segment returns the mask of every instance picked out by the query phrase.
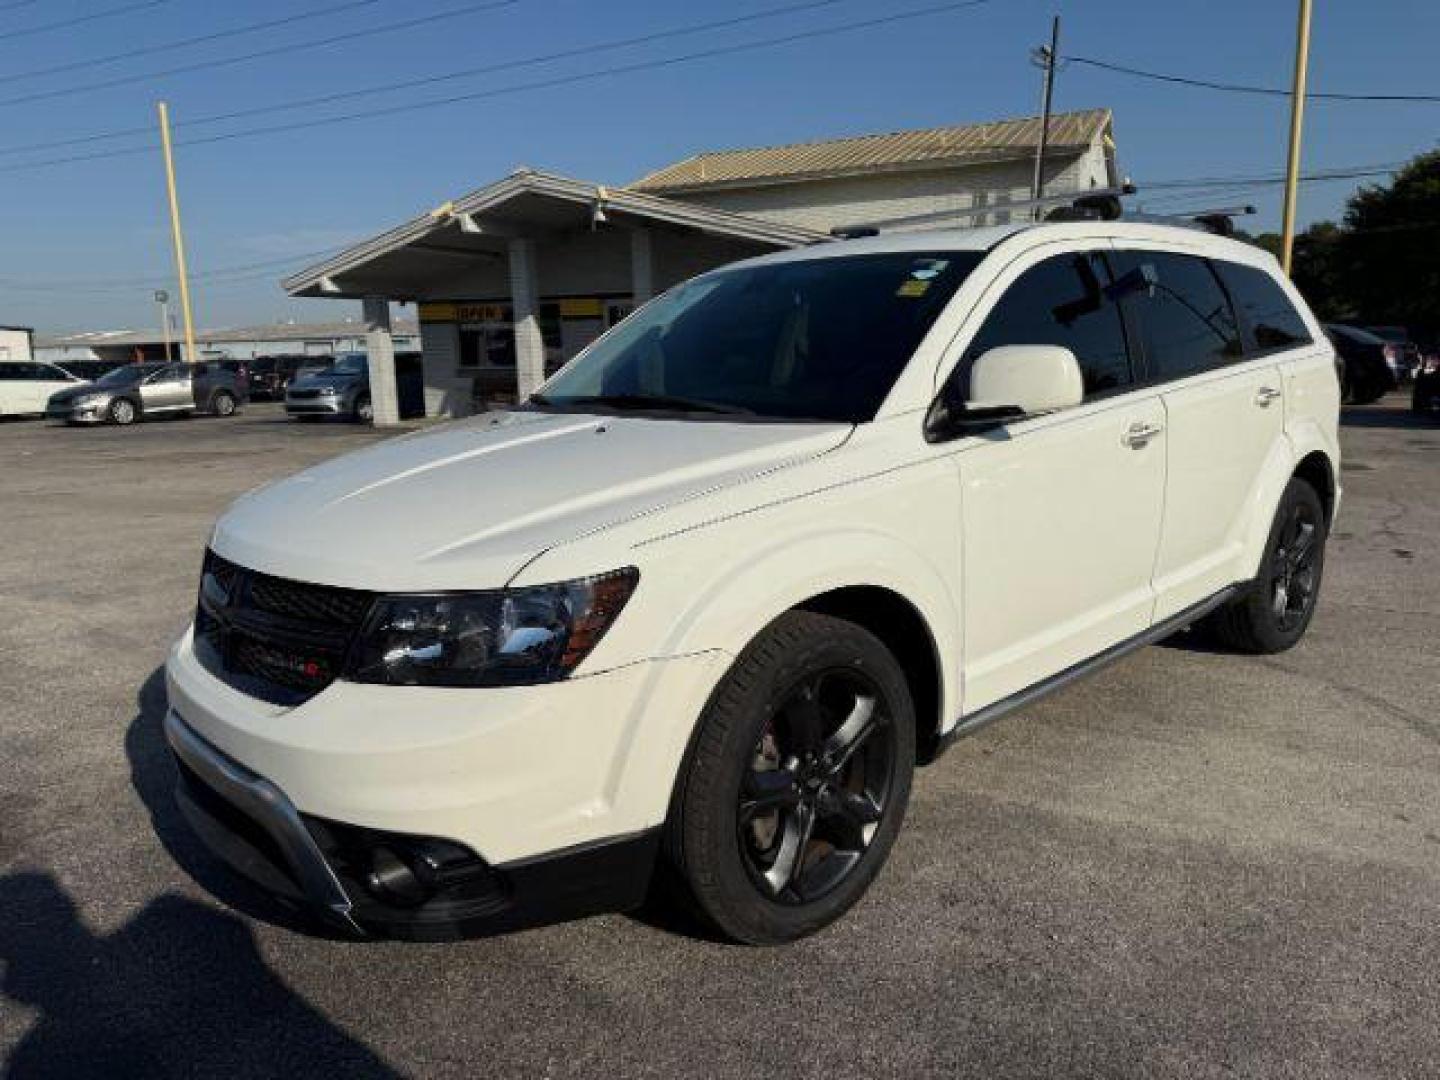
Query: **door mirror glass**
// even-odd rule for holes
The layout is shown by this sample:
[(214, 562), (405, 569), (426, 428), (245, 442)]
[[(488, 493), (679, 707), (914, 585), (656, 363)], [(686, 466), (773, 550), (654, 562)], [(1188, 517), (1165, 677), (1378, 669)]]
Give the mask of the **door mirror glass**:
[(990, 349), (975, 360), (971, 373), (970, 392), (966, 405), (966, 411), (1008, 409), (1022, 415), (1031, 415), (1077, 406), (1084, 400), (1083, 378), (1077, 358), (1068, 348), (1052, 345), (1009, 345)]

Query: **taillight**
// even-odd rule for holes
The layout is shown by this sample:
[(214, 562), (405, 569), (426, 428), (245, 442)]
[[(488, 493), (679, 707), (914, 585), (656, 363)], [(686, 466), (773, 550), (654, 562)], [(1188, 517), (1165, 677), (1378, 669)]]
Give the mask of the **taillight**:
[(1387, 344), (1383, 346), (1383, 354), (1386, 361), (1392, 365), (1398, 362), (1400, 357), (1400, 350), (1394, 344)]
[(1423, 370), (1426, 375), (1440, 373), (1440, 354), (1433, 354), (1424, 358), (1423, 365)]

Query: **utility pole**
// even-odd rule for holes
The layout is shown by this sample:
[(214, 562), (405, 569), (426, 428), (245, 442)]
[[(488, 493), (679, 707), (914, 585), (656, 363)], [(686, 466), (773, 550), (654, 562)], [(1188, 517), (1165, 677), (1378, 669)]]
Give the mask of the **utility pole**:
[(169, 363), (173, 361), (170, 321), (168, 307), (169, 295), (166, 290), (155, 290), (154, 298), (160, 308), (166, 362)]
[[(1041, 125), (1035, 159), (1031, 195), (1034, 200), (1042, 199), (1044, 183), (1043, 167), (1048, 141), (1048, 131), (1052, 108), (1054, 78), (1058, 60), (1058, 48), (1060, 29), (1060, 19), (1058, 15), (1053, 17), (1051, 41), (1048, 49), (1041, 47), (1032, 52), (1032, 59), (1044, 69)], [(1038, 218), (1042, 210), (1037, 206), (1033, 214)]]
[(1298, 180), (1300, 166), (1303, 120), (1307, 79), (1312, 0), (1300, 0), (1292, 96), (1285, 200), (1283, 214), (1282, 241), (1282, 268), (1288, 277), (1292, 271)]
[(169, 206), (178, 280), (184, 325), (185, 347), (184, 361), (195, 364), (197, 357), (185, 251), (182, 232), (174, 166), (167, 104), (163, 101), (158, 103), (158, 111), (167, 184)]

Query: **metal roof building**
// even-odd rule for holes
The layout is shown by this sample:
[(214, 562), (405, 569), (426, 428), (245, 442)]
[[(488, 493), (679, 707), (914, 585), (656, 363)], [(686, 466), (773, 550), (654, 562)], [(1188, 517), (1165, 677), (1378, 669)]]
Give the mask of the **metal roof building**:
[[(1029, 118), (695, 155), (619, 188), (524, 168), (366, 240), (283, 281), (291, 296), (362, 300), (377, 424), (394, 418), (392, 301), (417, 303), (429, 415), (464, 415), (490, 398), (524, 397), (578, 350), (649, 297), (699, 272), (751, 255), (825, 241), (833, 228), (910, 215), (953, 212), (961, 224), (1006, 223), (1005, 204), (1028, 198), (1041, 121)], [(1051, 117), (1044, 173), (1047, 194), (1110, 186), (1118, 181), (1111, 112), (1097, 109)]]
[[(196, 340), (203, 356), (242, 359), (281, 353), (323, 355), (365, 350), (366, 342), (364, 325), (356, 321), (313, 324), (286, 323), (196, 331)], [(164, 335), (158, 330), (119, 330), (36, 336), (35, 343), (36, 359), (62, 365), (68, 360), (98, 360), (116, 362), (165, 359)], [(395, 346), (400, 352), (419, 348), (418, 326), (412, 321), (395, 323)], [(181, 353), (178, 340), (171, 343), (176, 357)]]

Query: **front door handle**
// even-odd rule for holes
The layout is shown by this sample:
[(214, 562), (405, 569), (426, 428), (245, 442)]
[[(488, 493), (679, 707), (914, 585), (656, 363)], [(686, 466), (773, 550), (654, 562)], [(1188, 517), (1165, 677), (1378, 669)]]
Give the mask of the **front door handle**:
[(1163, 431), (1163, 425), (1144, 422), (1136, 422), (1129, 427), (1122, 438), (1122, 443), (1132, 448), (1139, 448), (1144, 446)]
[(1282, 391), (1268, 386), (1263, 386), (1256, 391), (1254, 399), (1255, 404), (1260, 407), (1267, 408), (1271, 404), (1282, 396)]

